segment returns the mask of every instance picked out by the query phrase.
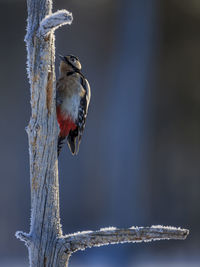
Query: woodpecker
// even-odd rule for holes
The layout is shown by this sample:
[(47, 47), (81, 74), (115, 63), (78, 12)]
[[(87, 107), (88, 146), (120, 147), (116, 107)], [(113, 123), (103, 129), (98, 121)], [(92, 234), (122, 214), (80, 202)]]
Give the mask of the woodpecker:
[(78, 153), (82, 135), (85, 127), (85, 122), (86, 120), (91, 93), (90, 90), (90, 86), (87, 80), (81, 71), (81, 64), (79, 60), (76, 56), (72, 55), (63, 56), (59, 55), (60, 58), (59, 77), (56, 84), (56, 105), (57, 119), (59, 126), (60, 130), (58, 138), (58, 145), (57, 150), (59, 155), (61, 149), (64, 143), (65, 138), (67, 138), (67, 142), (72, 155), (76, 155)]

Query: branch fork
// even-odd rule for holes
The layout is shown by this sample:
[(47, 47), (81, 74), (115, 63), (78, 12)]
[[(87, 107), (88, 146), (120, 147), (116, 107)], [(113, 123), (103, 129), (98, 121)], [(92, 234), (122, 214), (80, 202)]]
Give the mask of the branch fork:
[[(80, 250), (84, 250), (87, 248), (98, 247), (111, 244), (133, 243), (140, 242), (145, 242), (163, 240), (168, 240), (172, 239), (183, 240), (188, 236), (190, 230), (168, 226), (156, 225), (158, 226), (144, 227), (135, 227), (133, 226), (127, 229), (120, 229), (113, 227), (102, 228), (97, 231), (87, 231), (79, 232), (63, 236), (57, 237), (57, 244), (61, 252), (71, 256), (71, 254)], [(32, 241), (30, 235), (21, 231), (16, 232), (16, 237), (25, 243), (28, 248)]]

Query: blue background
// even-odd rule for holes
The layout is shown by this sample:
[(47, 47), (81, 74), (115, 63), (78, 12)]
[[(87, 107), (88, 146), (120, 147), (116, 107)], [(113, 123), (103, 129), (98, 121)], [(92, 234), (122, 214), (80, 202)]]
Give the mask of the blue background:
[[(90, 82), (92, 95), (86, 126), (78, 157), (72, 157), (66, 145), (62, 151), (59, 162), (61, 220), (65, 234), (83, 230), (94, 230), (107, 226), (125, 227), (136, 226), (148, 226), (157, 224), (179, 226), (190, 229), (190, 235), (186, 241), (164, 241), (149, 243), (116, 245), (102, 248), (96, 248), (76, 253), (71, 259), (71, 266), (199, 266), (200, 232), (199, 228), (200, 220), (199, 206), (200, 200), (200, 82), (200, 2), (193, 0), (156, 0), (67, 0), (56, 0), (54, 4), (54, 10), (65, 8), (73, 13), (74, 19), (72, 26), (65, 26), (56, 31), (56, 54), (74, 54), (80, 58), (84, 73)], [(27, 136), (25, 130), (30, 117), (30, 94), (26, 71), (26, 52), (24, 40), (27, 14), (25, 1), (1, 0), (0, 5), (0, 74), (0, 120), (1, 124), (0, 157), (0, 267), (28, 266), (27, 249), (13, 236), (16, 230), (29, 231), (30, 213), (29, 162)], [(56, 59), (56, 71), (60, 60)]]

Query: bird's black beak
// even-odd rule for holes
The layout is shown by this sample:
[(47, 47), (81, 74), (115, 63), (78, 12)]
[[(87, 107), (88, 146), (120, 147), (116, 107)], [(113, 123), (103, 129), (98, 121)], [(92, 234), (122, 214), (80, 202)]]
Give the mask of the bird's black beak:
[(59, 54), (58, 53), (59, 58), (63, 61), (66, 62), (66, 58), (63, 56)]

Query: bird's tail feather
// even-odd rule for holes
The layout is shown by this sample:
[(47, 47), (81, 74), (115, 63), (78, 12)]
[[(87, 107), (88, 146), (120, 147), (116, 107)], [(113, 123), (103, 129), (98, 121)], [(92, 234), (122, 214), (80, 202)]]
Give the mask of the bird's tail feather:
[(70, 135), (69, 134), (67, 140), (69, 148), (73, 156), (74, 155), (76, 154), (76, 138), (74, 136)]
[(73, 155), (77, 155), (79, 150), (78, 134), (78, 130), (77, 127), (74, 131), (70, 131), (70, 132), (67, 138), (68, 145), (72, 154)]
[(59, 155), (61, 150), (63, 145), (64, 145), (64, 143), (65, 137), (59, 136), (58, 139), (57, 152), (59, 157)]

